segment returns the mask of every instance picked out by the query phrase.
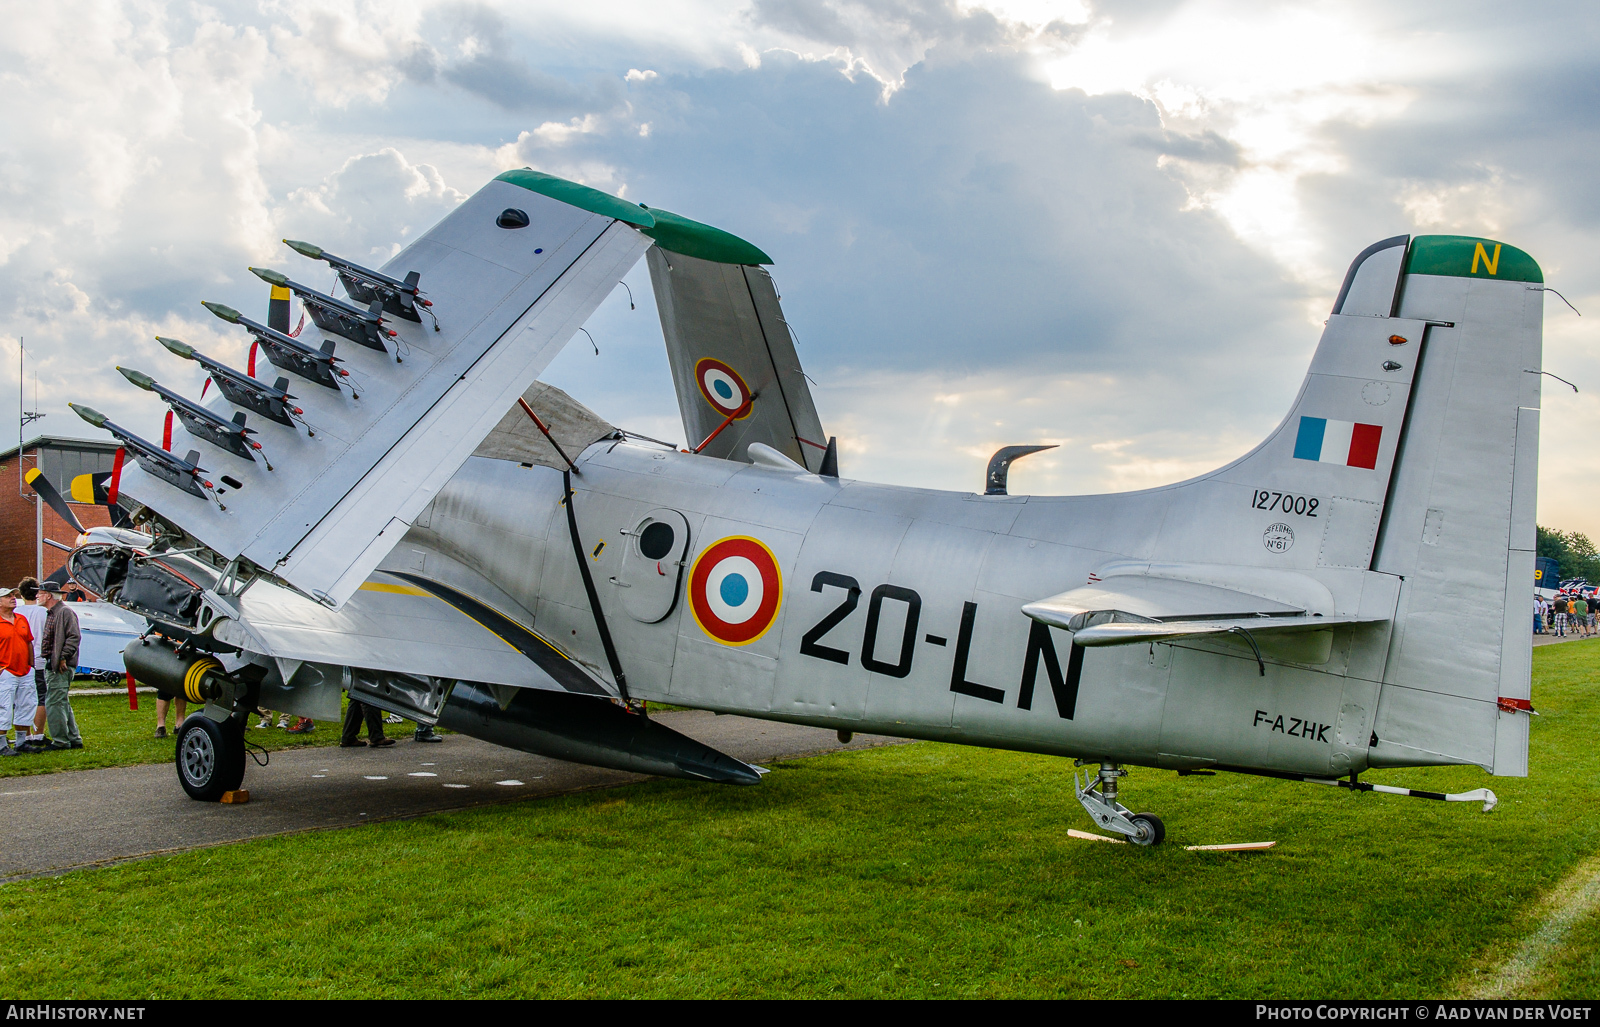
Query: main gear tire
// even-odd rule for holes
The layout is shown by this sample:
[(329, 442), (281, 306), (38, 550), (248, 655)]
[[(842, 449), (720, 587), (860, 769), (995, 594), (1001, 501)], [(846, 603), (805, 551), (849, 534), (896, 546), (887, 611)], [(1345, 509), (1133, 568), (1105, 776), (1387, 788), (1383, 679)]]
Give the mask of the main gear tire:
[(1139, 834), (1128, 836), (1127, 840), (1133, 844), (1143, 846), (1154, 846), (1161, 843), (1165, 837), (1164, 825), (1160, 818), (1150, 813), (1140, 813), (1129, 817), (1129, 821), (1139, 829)]
[(233, 723), (218, 724), (202, 713), (194, 713), (186, 718), (177, 733), (175, 762), (180, 783), (188, 795), (197, 801), (216, 802), (228, 791), (236, 790), (242, 782), (245, 770), (245, 751), (242, 729)]

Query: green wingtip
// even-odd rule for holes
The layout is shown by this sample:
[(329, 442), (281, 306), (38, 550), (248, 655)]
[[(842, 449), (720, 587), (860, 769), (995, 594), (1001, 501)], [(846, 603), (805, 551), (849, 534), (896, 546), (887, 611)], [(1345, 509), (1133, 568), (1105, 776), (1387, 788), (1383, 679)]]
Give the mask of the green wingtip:
[(68, 406), (83, 419), (97, 428), (103, 428), (108, 419), (98, 411), (90, 407), (69, 402)]
[(185, 359), (194, 359), (195, 350), (192, 346), (175, 339), (157, 336), (156, 340), (173, 353)]
[(241, 315), (237, 310), (226, 305), (202, 300), (202, 305), (216, 316), (231, 323), (237, 323)]
[(321, 247), (311, 243), (297, 240), (283, 239), (282, 241), (289, 247), (302, 255), (312, 259), (321, 259), (325, 252)]
[(263, 280), (273, 285), (282, 287), (288, 284), (287, 276), (274, 270), (250, 267), (247, 269)]
[(129, 382), (146, 391), (151, 391), (156, 382), (153, 378), (139, 371), (118, 366), (116, 368)]
[(720, 263), (747, 265), (771, 265), (774, 261), (766, 253), (747, 241), (728, 232), (659, 208), (648, 208), (656, 221), (653, 226), (639, 229), (652, 238), (665, 250)]

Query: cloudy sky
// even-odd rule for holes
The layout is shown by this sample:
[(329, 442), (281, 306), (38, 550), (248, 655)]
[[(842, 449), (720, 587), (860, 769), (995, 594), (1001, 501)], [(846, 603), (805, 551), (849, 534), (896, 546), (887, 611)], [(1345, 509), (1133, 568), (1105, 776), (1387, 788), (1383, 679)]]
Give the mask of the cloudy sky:
[[(1527, 249), (1586, 318), (1547, 298), (1544, 367), (1580, 385), (1544, 390), (1540, 523), (1600, 534), (1600, 199), (1593, 185), (1600, 97), (1596, 19), (1582, 3), (1157, 0), (601, 0), (595, 3), (276, 0), (200, 3), (69, 1), (8, 7), (0, 49), (0, 333), (0, 417), (16, 423), (18, 335), (28, 340), (27, 406), (49, 412), (39, 430), (92, 435), (64, 406), (72, 398), (155, 434), (164, 408), (111, 370), (120, 361), (182, 386), (192, 373), (151, 341), (158, 331), (244, 362), (243, 338), (203, 312), (201, 298), (258, 311), (267, 297), (246, 264), (302, 269), (277, 240), (288, 235), (379, 264), (501, 170), (528, 165), (733, 230), (768, 251), (826, 429), (839, 437), (847, 477), (975, 491), (989, 452), (1006, 443), (1060, 443), (1015, 468), (1013, 491), (1069, 493), (1130, 489), (1180, 480), (1243, 454), (1288, 409), (1348, 262), (1367, 243), (1402, 232), (1486, 234)], [(588, 324), (600, 355), (581, 338), (544, 375), (616, 423), (650, 435), (683, 440), (644, 263), (627, 280)]]

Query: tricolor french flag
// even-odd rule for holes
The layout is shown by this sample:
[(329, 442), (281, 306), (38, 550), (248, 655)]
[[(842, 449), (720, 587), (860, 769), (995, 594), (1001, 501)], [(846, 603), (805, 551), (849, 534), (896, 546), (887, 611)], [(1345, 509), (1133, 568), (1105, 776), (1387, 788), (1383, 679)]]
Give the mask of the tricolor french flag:
[(1294, 454), (1294, 458), (1370, 469), (1375, 468), (1383, 426), (1301, 416)]

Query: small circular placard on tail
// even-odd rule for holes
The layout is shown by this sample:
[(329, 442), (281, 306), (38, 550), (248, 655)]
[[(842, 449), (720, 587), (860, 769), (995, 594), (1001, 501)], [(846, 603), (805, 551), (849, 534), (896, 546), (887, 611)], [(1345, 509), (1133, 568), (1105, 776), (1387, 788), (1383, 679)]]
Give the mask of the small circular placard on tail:
[[(696, 363), (696, 380), (701, 393), (711, 406), (724, 417), (731, 415), (742, 409), (751, 397), (750, 390), (740, 375), (726, 363), (713, 358), (703, 358)], [(739, 420), (749, 416), (750, 411), (746, 410)]]
[(712, 638), (727, 645), (742, 646), (759, 639), (774, 624), (782, 596), (782, 581), (777, 559), (763, 543), (751, 537), (735, 536), (720, 539), (709, 546), (695, 559), (689, 579), (690, 608), (697, 623)]

